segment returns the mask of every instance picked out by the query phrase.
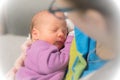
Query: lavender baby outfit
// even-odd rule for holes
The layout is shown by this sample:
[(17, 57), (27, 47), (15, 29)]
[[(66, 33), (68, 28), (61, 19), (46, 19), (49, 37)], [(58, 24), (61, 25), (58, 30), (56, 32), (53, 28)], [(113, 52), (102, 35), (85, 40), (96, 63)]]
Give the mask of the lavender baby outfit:
[(16, 74), (16, 80), (63, 80), (63, 77), (65, 73), (66, 68), (68, 64), (69, 57), (70, 47), (73, 37), (74, 36), (68, 36), (66, 41), (65, 43), (65, 47), (59, 51), (57, 47), (48, 43), (44, 41), (40, 40), (35, 41), (27, 50), (27, 56), (24, 62), (24, 66), (19, 69)]

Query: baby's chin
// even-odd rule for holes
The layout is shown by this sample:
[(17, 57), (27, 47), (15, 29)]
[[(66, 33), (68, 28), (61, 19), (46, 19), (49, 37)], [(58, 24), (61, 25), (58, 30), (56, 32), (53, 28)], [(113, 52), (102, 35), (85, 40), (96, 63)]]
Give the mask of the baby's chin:
[(64, 44), (59, 42), (56, 42), (52, 44), (55, 45), (59, 50), (62, 49)]

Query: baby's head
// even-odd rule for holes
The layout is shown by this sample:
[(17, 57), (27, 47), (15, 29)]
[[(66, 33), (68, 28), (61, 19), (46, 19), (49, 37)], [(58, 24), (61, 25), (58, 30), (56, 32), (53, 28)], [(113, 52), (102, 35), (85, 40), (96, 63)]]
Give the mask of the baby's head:
[[(62, 48), (66, 39), (66, 38), (68, 31), (65, 19), (63, 18), (65, 17), (63, 13), (61, 12), (56, 12), (55, 15), (50, 13), (49, 11), (45, 10), (43, 11), (42, 11), (38, 13), (33, 17), (32, 21), (31, 32), (30, 31), (31, 35), (32, 41), (41, 40), (45, 41), (56, 46), (60, 49)], [(57, 17), (61, 17), (62, 19), (57, 18)]]

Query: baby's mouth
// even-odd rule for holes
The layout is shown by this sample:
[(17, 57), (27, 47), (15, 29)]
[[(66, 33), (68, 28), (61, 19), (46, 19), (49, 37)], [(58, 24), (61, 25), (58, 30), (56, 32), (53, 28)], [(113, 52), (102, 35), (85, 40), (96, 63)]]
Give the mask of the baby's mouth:
[(63, 45), (65, 43), (62, 41), (56, 41), (54, 44), (54, 45), (59, 46), (59, 47)]
[(59, 45), (61, 45), (65, 43), (62, 41), (56, 41), (55, 43)]

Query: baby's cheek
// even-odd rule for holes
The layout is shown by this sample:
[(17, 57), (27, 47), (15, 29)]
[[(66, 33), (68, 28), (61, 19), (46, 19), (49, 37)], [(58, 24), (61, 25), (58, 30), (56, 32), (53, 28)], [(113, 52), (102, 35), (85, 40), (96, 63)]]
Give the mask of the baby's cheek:
[(54, 41), (50, 39), (47, 39), (46, 41), (51, 44), (54, 44)]

